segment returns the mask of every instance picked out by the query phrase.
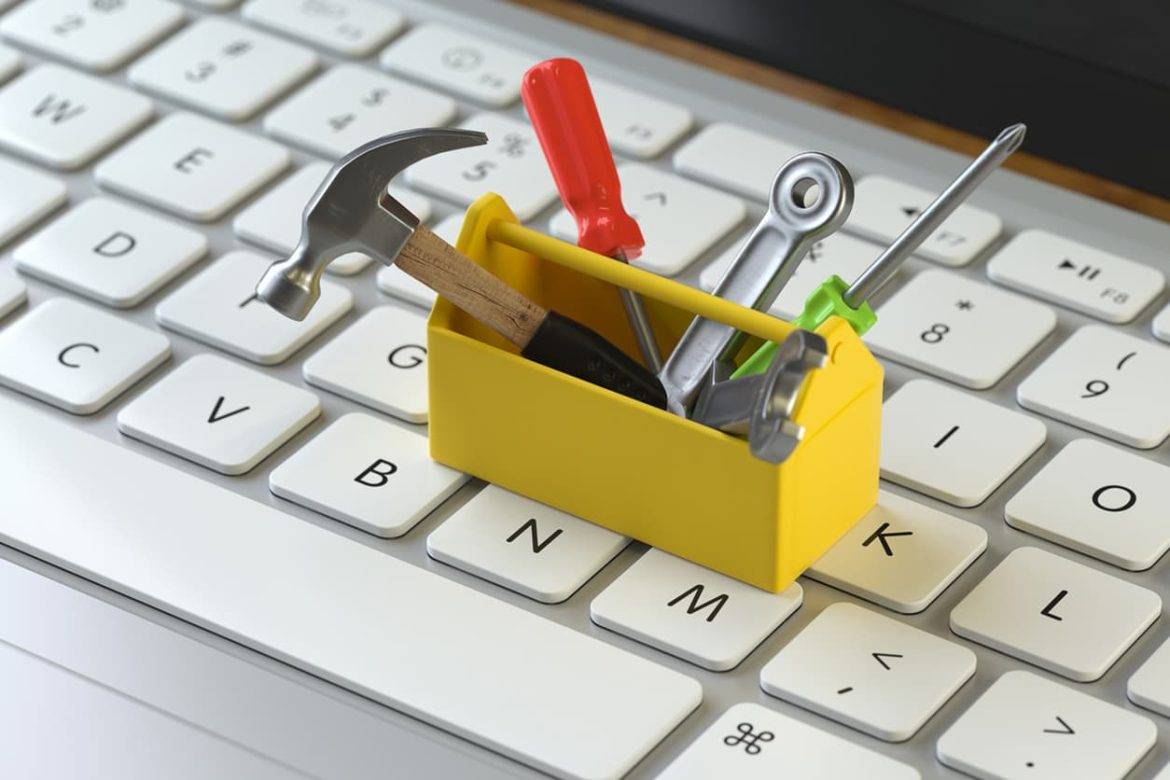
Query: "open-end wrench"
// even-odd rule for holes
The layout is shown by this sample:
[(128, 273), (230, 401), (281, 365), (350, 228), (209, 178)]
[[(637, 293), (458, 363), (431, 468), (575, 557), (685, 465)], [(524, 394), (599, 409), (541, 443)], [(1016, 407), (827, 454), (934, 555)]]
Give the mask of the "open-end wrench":
[(778, 347), (775, 358), (765, 374), (713, 381), (697, 402), (693, 419), (706, 425), (731, 433), (747, 435), (750, 450), (754, 456), (772, 463), (781, 463), (789, 457), (803, 438), (804, 429), (793, 420), (806, 381), (813, 370), (823, 367), (827, 362), (828, 348), (824, 337), (804, 330), (794, 330)]
[[(779, 170), (772, 187), (768, 212), (746, 240), (738, 255), (714, 290), (715, 295), (753, 309), (766, 310), (773, 302), (814, 243), (838, 229), (848, 216), (853, 200), (853, 181), (841, 163), (822, 153), (806, 152), (789, 159)], [(696, 318), (687, 329), (659, 375), (667, 393), (669, 410), (684, 417), (707, 378), (712, 365), (719, 361), (728, 361), (742, 346), (745, 335), (731, 327), (706, 318)]]

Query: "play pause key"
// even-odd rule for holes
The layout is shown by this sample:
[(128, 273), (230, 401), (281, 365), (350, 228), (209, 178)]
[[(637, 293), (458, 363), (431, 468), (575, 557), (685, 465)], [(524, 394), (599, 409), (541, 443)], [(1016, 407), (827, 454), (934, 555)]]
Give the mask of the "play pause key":
[(1163, 274), (1154, 268), (1041, 230), (1028, 230), (1019, 234), (991, 259), (987, 269), (988, 275), (995, 281), (1112, 323), (1129, 322), (1160, 293), (1164, 285)]

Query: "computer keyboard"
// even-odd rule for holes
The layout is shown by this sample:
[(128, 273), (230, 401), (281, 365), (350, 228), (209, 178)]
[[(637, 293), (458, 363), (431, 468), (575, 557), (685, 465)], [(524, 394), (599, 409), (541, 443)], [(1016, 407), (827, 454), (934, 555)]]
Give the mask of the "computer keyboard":
[(337, 156), (371, 136), (422, 125), (462, 126), (489, 132), (490, 144), (420, 161), (395, 183), (395, 197), (450, 241), (464, 207), (485, 191), (498, 191), (527, 224), (563, 238), (575, 238), (518, 97), (521, 73), (544, 56), (573, 55), (586, 64), (623, 180), (625, 199), (648, 239), (642, 267), (710, 290), (764, 206), (775, 168), (794, 152), (816, 148), (842, 159), (857, 180), (857, 201), (845, 229), (816, 246), (771, 311), (791, 318), (815, 284), (832, 272), (852, 279), (962, 167), (963, 158), (503, 3), (486, 0), (201, 0), (0, 0), (0, 227), (0, 541), (119, 592), (248, 648), (253, 663), (334, 682), (339, 699), (373, 699), (466, 740), (454, 749), (498, 753), (517, 776), (812, 777), (1153, 777), (1170, 757), (1170, 645), (1162, 615), (1170, 467), (1170, 311), (1164, 290), (1170, 227), (1009, 172), (997, 173), (934, 234), (876, 302), (879, 321), (865, 339), (887, 368), (880, 503), (794, 586), (770, 595), (435, 463), (427, 457), (425, 315), (435, 295), (398, 270), (353, 253), (333, 263), (319, 303), (303, 323), (281, 318), (253, 296), (262, 269), (297, 243), (300, 210)]

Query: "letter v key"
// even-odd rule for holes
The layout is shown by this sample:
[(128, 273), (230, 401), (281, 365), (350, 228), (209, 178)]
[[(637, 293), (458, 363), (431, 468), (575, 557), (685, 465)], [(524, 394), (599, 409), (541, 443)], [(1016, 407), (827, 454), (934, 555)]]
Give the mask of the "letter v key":
[(210, 424), (223, 420), (240, 413), (249, 410), (251, 406), (243, 406), (221, 415), (220, 413), (226, 397), (220, 395), (207, 421)]

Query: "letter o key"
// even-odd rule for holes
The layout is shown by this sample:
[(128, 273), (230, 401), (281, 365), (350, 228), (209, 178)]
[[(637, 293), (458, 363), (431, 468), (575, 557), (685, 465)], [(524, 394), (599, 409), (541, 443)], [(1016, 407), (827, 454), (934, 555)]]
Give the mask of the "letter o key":
[[(1098, 508), (1104, 511), (1113, 513), (1125, 511), (1134, 506), (1137, 500), (1136, 492), (1125, 486), (1117, 484), (1111, 484), (1100, 487), (1092, 494), (1092, 502)], [(1114, 505), (1105, 503), (1104, 498), (1112, 491), (1119, 491), (1124, 497), (1121, 502)]]
[(427, 352), (426, 348), (419, 345), (408, 344), (397, 347), (388, 354), (388, 362), (393, 366), (397, 368), (407, 369), (416, 367), (423, 363)]

